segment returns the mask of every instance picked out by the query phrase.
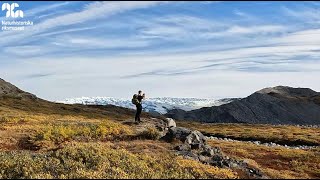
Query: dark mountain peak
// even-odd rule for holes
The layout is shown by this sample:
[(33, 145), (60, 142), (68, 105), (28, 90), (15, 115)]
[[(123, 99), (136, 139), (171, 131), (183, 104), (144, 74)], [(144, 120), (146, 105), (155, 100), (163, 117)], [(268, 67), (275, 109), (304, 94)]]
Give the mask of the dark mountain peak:
[(169, 117), (177, 119), (190, 120), (205, 122), (222, 123), (247, 123), (270, 124), (307, 124), (309, 125), (320, 124), (320, 93), (314, 91), (309, 88), (296, 88), (285, 86), (278, 86), (274, 87), (265, 88), (256, 92), (245, 98), (239, 100), (235, 100), (229, 103), (224, 105), (205, 108), (201, 108), (196, 110), (184, 112), (182, 111), (171, 111), (166, 114)]
[(24, 98), (28, 98), (35, 99), (38, 98), (34, 95), (27, 92), (23, 91), (17, 87), (6, 81), (1, 78), (0, 79), (0, 97), (7, 97)]
[(286, 97), (311, 97), (317, 95), (319, 95), (319, 93), (309, 88), (295, 88), (287, 86), (276, 86), (274, 87), (270, 87), (262, 89), (256, 92), (256, 93), (272, 95), (280, 95)]

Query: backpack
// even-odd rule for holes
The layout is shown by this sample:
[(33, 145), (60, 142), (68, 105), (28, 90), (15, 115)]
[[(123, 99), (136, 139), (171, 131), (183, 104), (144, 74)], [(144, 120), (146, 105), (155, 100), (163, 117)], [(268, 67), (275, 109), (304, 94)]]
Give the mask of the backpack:
[(138, 98), (137, 100), (138, 95), (136, 94), (134, 94), (132, 99), (132, 103), (135, 105), (138, 105), (139, 103)]

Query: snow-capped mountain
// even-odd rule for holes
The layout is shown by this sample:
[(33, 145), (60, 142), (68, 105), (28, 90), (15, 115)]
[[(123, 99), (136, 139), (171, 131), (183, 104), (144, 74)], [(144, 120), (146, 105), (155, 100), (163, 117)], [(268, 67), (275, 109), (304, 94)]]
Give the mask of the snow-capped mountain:
[[(143, 110), (147, 112), (157, 112), (161, 114), (165, 114), (168, 110), (175, 109), (181, 109), (187, 111), (197, 109), (204, 107), (219, 106), (233, 101), (236, 98), (215, 99), (211, 99), (189, 98), (177, 98), (163, 97), (161, 98), (146, 98), (143, 102)], [(106, 97), (82, 97), (78, 98), (73, 98), (67, 99), (63, 101), (56, 101), (60, 103), (71, 104), (75, 104), (96, 105), (105, 105), (109, 104), (126, 108), (135, 109), (135, 105), (131, 104), (131, 99), (120, 98)]]

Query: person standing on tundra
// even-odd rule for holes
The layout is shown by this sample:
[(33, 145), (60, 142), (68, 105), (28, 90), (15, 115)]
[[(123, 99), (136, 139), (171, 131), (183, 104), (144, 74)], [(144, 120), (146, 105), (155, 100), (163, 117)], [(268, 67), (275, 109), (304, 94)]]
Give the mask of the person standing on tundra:
[(140, 90), (139, 89), (138, 94), (134, 94), (132, 99), (132, 103), (136, 105), (136, 110), (135, 121), (136, 123), (140, 123), (141, 121), (140, 116), (142, 112), (142, 100), (145, 99), (145, 93), (142, 94), (142, 91)]

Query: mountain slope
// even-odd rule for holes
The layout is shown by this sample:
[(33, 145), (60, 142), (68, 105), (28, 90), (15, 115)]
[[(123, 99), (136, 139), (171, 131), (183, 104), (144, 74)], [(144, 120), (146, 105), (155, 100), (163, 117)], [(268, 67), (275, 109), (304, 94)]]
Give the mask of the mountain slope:
[[(0, 110), (20, 110), (28, 112), (46, 114), (72, 115), (78, 115), (85, 116), (89, 118), (100, 117), (105, 117), (119, 119), (126, 119), (134, 117), (134, 110), (129, 109), (112, 105), (104, 105), (106, 106), (98, 105), (88, 105), (76, 104), (70, 105), (68, 104), (56, 103), (44, 100), (30, 93), (24, 91), (20, 89), (8, 82), (0, 78)], [(148, 113), (143, 115), (149, 117)]]
[(0, 78), (0, 97), (10, 97), (24, 99), (37, 99), (37, 97), (35, 95), (25, 92), (8, 82)]
[(177, 119), (192, 120), (204, 122), (233, 123), (281, 124), (320, 124), (320, 105), (319, 101), (320, 93), (319, 93), (307, 88), (294, 88), (281, 86), (270, 88), (266, 88), (256, 92), (245, 98), (238, 100), (236, 100), (230, 103), (215, 107), (209, 107), (191, 111), (173, 110), (169, 111), (166, 116)]

